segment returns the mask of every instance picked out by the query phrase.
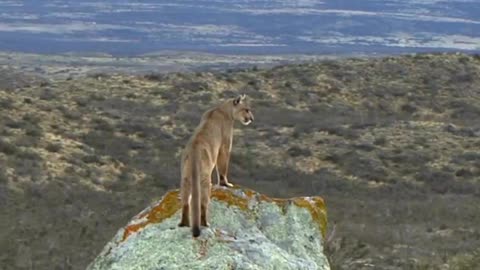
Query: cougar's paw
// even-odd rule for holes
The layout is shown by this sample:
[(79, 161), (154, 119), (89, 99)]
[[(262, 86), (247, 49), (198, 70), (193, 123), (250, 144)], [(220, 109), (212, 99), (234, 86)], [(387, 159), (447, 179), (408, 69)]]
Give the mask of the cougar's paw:
[(184, 222), (180, 222), (178, 225), (178, 227), (187, 227), (190, 225), (188, 223)]
[(234, 185), (228, 182), (222, 182), (221, 181), (220, 186), (229, 187), (233, 187)]

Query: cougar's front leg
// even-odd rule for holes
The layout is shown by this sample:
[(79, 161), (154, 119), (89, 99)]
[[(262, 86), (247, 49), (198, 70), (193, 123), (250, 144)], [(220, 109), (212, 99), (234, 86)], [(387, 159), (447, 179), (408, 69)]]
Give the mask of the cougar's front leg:
[(219, 178), (219, 185), (229, 187), (233, 187), (233, 185), (229, 182), (227, 177), (230, 154), (230, 147), (228, 146), (223, 146), (225, 147), (221, 147), (217, 160), (217, 162), (216, 166), (217, 166), (220, 177)]

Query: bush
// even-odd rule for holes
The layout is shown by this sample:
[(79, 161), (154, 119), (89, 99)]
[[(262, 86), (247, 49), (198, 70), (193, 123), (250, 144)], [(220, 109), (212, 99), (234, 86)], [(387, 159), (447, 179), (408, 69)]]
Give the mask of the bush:
[[(8, 178), (3, 171), (0, 171), (0, 184), (4, 184), (8, 182)], [(2, 200), (2, 188), (0, 185), (0, 203)]]
[(290, 156), (295, 157), (301, 156), (305, 156), (307, 157), (312, 155), (311, 151), (309, 149), (301, 148), (297, 146), (292, 146), (294, 147), (290, 147), (287, 151), (288, 152)]
[(351, 269), (355, 269), (359, 266), (358, 262), (368, 257), (370, 252), (369, 248), (366, 244), (359, 241), (358, 240), (348, 239), (345, 237), (337, 237), (339, 238), (330, 239), (330, 241), (325, 244), (325, 253), (329, 262), (331, 269), (336, 270), (345, 269), (343, 270)]
[(7, 118), (5, 122), (5, 126), (7, 126), (9, 128), (15, 129), (19, 129), (23, 127), (24, 125), (25, 124), (21, 121), (14, 120), (9, 118)]
[(62, 147), (62, 145), (58, 143), (50, 143), (46, 146), (46, 150), (50, 152), (54, 152), (55, 153), (60, 151)]
[(43, 89), (39, 96), (39, 99), (47, 101), (56, 99), (57, 97), (56, 93), (51, 89), (49, 88), (45, 88), (47, 89)]
[(31, 124), (28, 124), (25, 128), (25, 134), (32, 137), (41, 137), (43, 133), (42, 129), (39, 126)]
[(9, 110), (13, 108), (14, 101), (13, 99), (6, 97), (8, 98), (1, 98), (0, 101), (0, 110)]
[(96, 155), (84, 155), (86, 156), (82, 156), (81, 159), (83, 162), (88, 164), (91, 163), (98, 163), (100, 162), (100, 158)]
[(13, 155), (17, 153), (18, 152), (18, 148), (13, 144), (5, 140), (0, 138), (0, 152), (1, 152), (7, 155)]
[(153, 81), (162, 81), (167, 79), (167, 75), (166, 74), (152, 73), (150, 74), (148, 74), (144, 76), (145, 79)]
[(80, 112), (72, 110), (72, 108), (69, 108), (63, 105), (61, 105), (56, 108), (63, 114), (63, 116), (66, 118), (70, 120), (79, 120), (82, 118), (82, 114)]
[(32, 150), (28, 149), (23, 149), (23, 150), (18, 152), (17, 155), (18, 158), (29, 160), (39, 160), (40, 158), (40, 157), (37, 153)]
[(449, 173), (435, 169), (425, 168), (416, 176), (416, 180), (422, 182), (434, 192), (443, 194), (449, 192), (452, 188), (454, 184), (455, 179), (453, 175)]
[(94, 130), (97, 130), (111, 132), (115, 130), (115, 127), (105, 119), (98, 117), (96, 117), (92, 119), (93, 127)]
[(188, 82), (183, 82), (175, 83), (174, 88), (179, 90), (182, 91), (194, 92), (199, 91), (205, 90), (209, 88), (209, 87), (208, 83), (204, 82), (194, 81), (186, 81)]
[(76, 104), (80, 107), (84, 107), (88, 105), (88, 103), (89, 103), (87, 98), (83, 97), (74, 97), (73, 99)]

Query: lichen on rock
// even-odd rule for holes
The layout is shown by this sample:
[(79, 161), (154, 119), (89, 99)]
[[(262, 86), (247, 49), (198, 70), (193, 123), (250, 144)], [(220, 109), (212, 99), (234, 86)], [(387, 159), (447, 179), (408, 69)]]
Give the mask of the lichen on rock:
[(331, 269), (323, 252), (323, 241), (326, 229), (326, 212), (323, 200), (319, 197), (303, 197), (287, 199), (279, 199), (271, 198), (248, 189), (237, 187), (232, 188), (214, 187), (212, 191), (212, 199), (209, 209), (209, 220), (211, 227), (202, 229), (202, 235), (198, 238), (192, 238), (190, 228), (177, 227), (180, 217), (180, 201), (178, 197), (178, 190), (170, 191), (157, 203), (140, 212), (125, 228), (120, 229), (99, 255), (89, 266), (88, 270), (119, 269), (125, 270), (133, 269), (265, 269)]

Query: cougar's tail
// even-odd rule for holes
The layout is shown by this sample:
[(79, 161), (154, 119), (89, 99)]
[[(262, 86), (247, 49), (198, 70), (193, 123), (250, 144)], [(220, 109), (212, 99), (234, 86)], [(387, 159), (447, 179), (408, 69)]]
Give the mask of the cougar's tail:
[(191, 176), (192, 186), (191, 184), (192, 190), (191, 204), (192, 218), (192, 233), (193, 237), (198, 237), (201, 233), (200, 229), (201, 215), (201, 207), (200, 188), (201, 190), (200, 183), (201, 179), (200, 170), (200, 165), (201, 161), (200, 159), (199, 150), (195, 149), (192, 151), (191, 166), (192, 172)]

